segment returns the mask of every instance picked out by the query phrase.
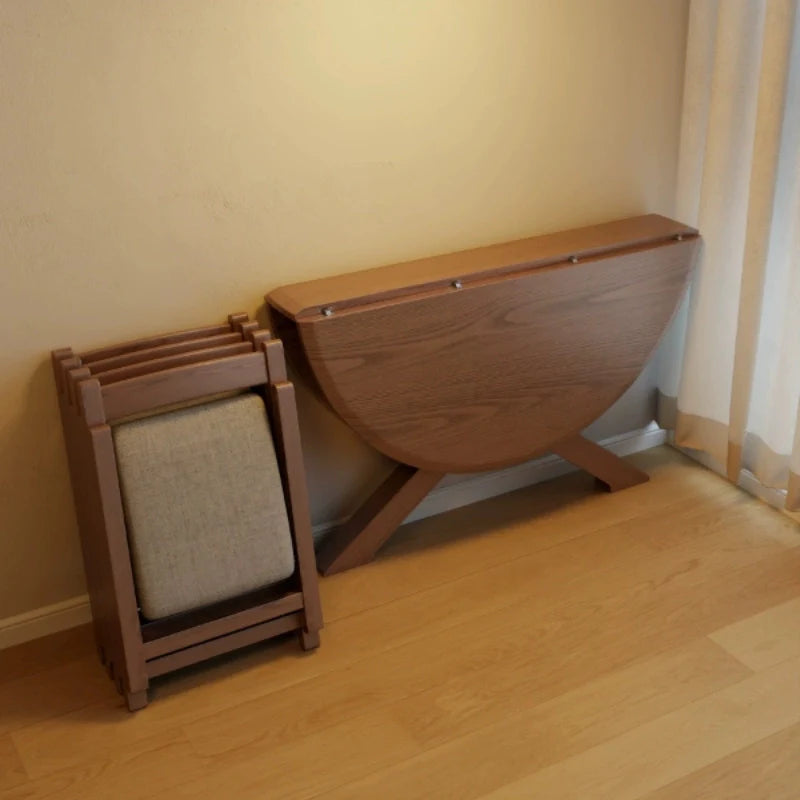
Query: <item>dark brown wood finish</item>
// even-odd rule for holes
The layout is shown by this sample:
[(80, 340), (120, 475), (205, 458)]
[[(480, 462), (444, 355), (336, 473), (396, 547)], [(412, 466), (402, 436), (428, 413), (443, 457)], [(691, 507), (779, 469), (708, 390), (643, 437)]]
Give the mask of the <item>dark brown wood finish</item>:
[(156, 677), (214, 657), (276, 636), (298, 630), (303, 631), (304, 615), (300, 613), (292, 613), (244, 629), (232, 631), (227, 634), (191, 647), (173, 652), (148, 662), (148, 673), (150, 677)]
[[(248, 351), (254, 349), (250, 322), (247, 313), (229, 314), (227, 324), (212, 326), (156, 336), (76, 354), (70, 348), (60, 351), (58, 362), (60, 368), (56, 375), (56, 383), (59, 390), (67, 383), (70, 402), (75, 403), (74, 383), (90, 375), (97, 375), (102, 383), (108, 383), (176, 366)], [(265, 331), (258, 334), (269, 336), (269, 332)]]
[(186, 630), (189, 623), (192, 628), (203, 626), (221, 619), (265, 606), (294, 594), (296, 596), (295, 581), (290, 578), (258, 590), (196, 609), (190, 612), (154, 620), (142, 620), (142, 636), (145, 644), (168, 637)]
[(136, 340), (87, 351), (80, 355), (84, 363), (89, 363), (128, 353), (154, 348), (159, 346), (207, 338), (237, 330), (239, 326), (249, 321), (249, 315), (243, 311), (228, 315), (227, 324), (216, 325), (161, 334)]
[[(170, 366), (174, 361), (137, 362), (136, 374), (105, 385), (86, 365), (68, 349), (53, 351), (53, 362), (91, 601), (98, 652), (132, 711), (147, 704), (148, 678), (276, 634), (297, 629), (303, 645), (317, 641), (322, 622), (310, 525), (304, 476), (297, 468), (303, 462), (291, 384), (286, 379), (280, 342), (272, 341), (267, 331), (258, 331), (239, 315), (230, 318), (242, 349), (242, 335), (248, 338), (247, 353), (203, 352), (201, 361)], [(155, 622), (145, 622), (139, 617), (110, 423), (134, 413), (149, 412), (175, 402), (198, 400), (221, 392), (254, 389), (279, 401), (269, 403), (270, 423), (282, 433), (277, 443), (297, 564), (295, 576), (278, 587)], [(154, 348), (144, 347), (133, 351), (122, 345), (110, 351), (146, 353)], [(276, 384), (270, 379), (270, 369), (281, 379)]]
[(58, 401), (78, 525), (81, 534), (80, 539), (92, 614), (95, 641), (101, 662), (106, 666), (109, 662), (108, 654), (112, 639), (109, 619), (118, 619), (115, 599), (108, 585), (111, 572), (108, 563), (105, 538), (99, 535), (96, 527), (97, 503), (96, 493), (91, 493), (89, 457), (86, 438), (78, 424), (78, 417), (69, 399), (64, 364), (70, 362), (78, 362), (69, 348), (52, 352), (52, 364), (56, 380)]
[(448, 287), (453, 280), (481, 280), (497, 278), (501, 275), (569, 262), (570, 257), (584, 259), (618, 251), (625, 247), (632, 248), (652, 245), (672, 240), (676, 237), (697, 235), (697, 229), (658, 215), (645, 215), (601, 224), (410, 261), (318, 279), (281, 287), (270, 293), (268, 302), (290, 319), (296, 320), (317, 314), (325, 307), (342, 308), (371, 302), (397, 300), (423, 292)]
[(81, 381), (91, 378), (91, 369), (87, 366), (78, 366), (67, 370), (63, 370), (65, 374), (65, 381), (67, 392), (67, 398), (70, 405), (76, 408), (78, 403), (77, 386)]
[[(73, 356), (71, 349), (65, 351), (59, 362), (61, 366), (56, 376), (57, 386), (67, 385), (69, 402), (75, 404), (75, 384), (92, 376), (96, 376), (102, 386), (136, 377), (164, 371), (179, 366), (217, 360), (228, 356), (239, 355), (258, 351), (262, 342), (267, 342), (272, 338), (269, 330), (259, 330), (257, 322), (247, 320), (244, 314), (229, 315), (231, 330), (223, 337), (229, 343), (213, 346), (207, 346), (209, 339), (192, 338), (188, 342), (172, 342), (188, 348), (174, 355), (151, 357), (154, 350), (147, 348), (123, 353), (127, 362), (124, 366), (109, 369), (104, 367), (105, 362), (99, 361), (83, 363), (83, 356)], [(145, 339), (138, 341), (146, 343), (152, 340)], [(219, 341), (216, 337), (211, 342)], [(98, 363), (102, 369), (97, 369)]]
[(602, 487), (613, 492), (649, 481), (648, 474), (632, 466), (597, 444), (578, 434), (552, 446), (551, 450), (559, 456), (593, 475)]
[(242, 341), (220, 346), (190, 351), (167, 357), (139, 362), (118, 368), (100, 372), (97, 376), (100, 383), (104, 385), (175, 367), (242, 354), (253, 351), (253, 346), (251, 342)]
[(408, 515), (445, 475), (440, 472), (427, 472), (401, 463), (347, 521), (329, 535), (321, 546), (317, 559), (319, 568), (323, 575), (333, 574), (369, 562)]
[(269, 401), (272, 411), (271, 417), (275, 422), (277, 452), (285, 484), (288, 488), (287, 504), (295, 535), (294, 540), (295, 556), (303, 587), (306, 622), (301, 639), (304, 649), (311, 649), (319, 645), (319, 639), (315, 634), (323, 625), (321, 604), (316, 576), (316, 563), (300, 434), (293, 386), (286, 378), (281, 346), (277, 339), (263, 345), (270, 372), (269, 391)]
[(229, 331), (224, 333), (205, 338), (176, 342), (142, 350), (125, 353), (108, 358), (85, 363), (90, 369), (94, 376), (110, 370), (115, 370), (128, 365), (159, 359), (182, 353), (239, 343), (243, 340), (241, 334), (237, 331)]
[[(81, 422), (78, 400), (78, 384), (92, 376), (92, 365), (116, 356), (135, 354), (129, 365), (120, 371), (136, 370), (138, 374), (156, 372), (166, 367), (166, 362), (148, 360), (148, 355), (156, 346), (189, 344), (207, 360), (229, 354), (227, 348), (235, 347), (237, 352), (246, 344), (241, 339), (242, 326), (249, 320), (247, 313), (229, 314), (227, 324), (211, 326), (151, 337), (90, 351), (77, 355), (69, 348), (53, 351), (52, 361), (79, 527), (92, 612), (95, 637), (99, 656), (112, 678), (123, 672), (113, 665), (121, 663), (124, 648), (119, 623), (121, 616), (116, 589), (112, 581), (111, 553), (103, 529), (99, 488), (92, 479), (94, 454), (85, 433), (85, 419)], [(236, 333), (239, 343), (210, 351), (203, 344), (208, 338), (226, 333)], [(195, 353), (188, 352), (171, 358), (187, 359), (180, 363), (191, 363)], [(269, 332), (263, 331), (258, 334), (263, 340), (269, 339)], [(124, 377), (112, 373), (108, 381)], [(95, 404), (95, 413), (101, 413), (99, 404)]]
[[(119, 622), (117, 660), (111, 661), (117, 669), (116, 678), (120, 691), (126, 696), (147, 690), (148, 678), (145, 660), (140, 656), (143, 646), (131, 564), (111, 428), (105, 424), (94, 424), (87, 422), (93, 459), (90, 480), (97, 482), (93, 494), (99, 499), (101, 518), (96, 521), (104, 532), (107, 545), (107, 563), (111, 570), (109, 587), (114, 593)], [(90, 381), (85, 384), (87, 392), (96, 392), (98, 383)]]
[(498, 469), (554, 450), (589, 471), (612, 490), (639, 483), (644, 477), (578, 434), (610, 407), (635, 380), (666, 328), (683, 293), (699, 244), (698, 231), (674, 220), (652, 215), (282, 287), (267, 297), (273, 318), (289, 340), (301, 343), (303, 361), (328, 403), (351, 428), (377, 449), (403, 465), (322, 548), (320, 562), (327, 574), (367, 561), (405, 517), (391, 511), (394, 503), (404, 509), (415, 485), (421, 500), (425, 475)]
[(203, 643), (227, 634), (232, 630), (244, 629), (297, 611), (303, 612), (304, 598), (301, 592), (293, 592), (270, 602), (249, 608), (235, 614), (200, 624), (144, 642), (144, 654), (148, 661), (161, 656)]
[(186, 365), (143, 375), (101, 387), (103, 402), (108, 421), (112, 422), (153, 409), (189, 401), (201, 397), (233, 391), (244, 386), (256, 386), (266, 381), (263, 353), (252, 352), (195, 364)]
[(637, 377), (666, 328), (684, 288), (697, 239), (686, 239), (571, 264), (475, 282), (398, 302), (374, 304), (301, 320), (298, 325), (306, 354), (317, 381), (336, 413), (372, 446), (401, 463), (436, 472), (475, 472), (510, 466), (550, 450), (553, 444), (586, 427), (612, 405)]

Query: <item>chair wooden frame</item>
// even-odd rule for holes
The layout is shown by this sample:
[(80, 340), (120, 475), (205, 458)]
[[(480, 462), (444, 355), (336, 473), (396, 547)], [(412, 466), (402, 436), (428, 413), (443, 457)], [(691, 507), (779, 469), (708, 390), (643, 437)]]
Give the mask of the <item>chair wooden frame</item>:
[(258, 322), (249, 320), (247, 313), (239, 312), (228, 316), (227, 324), (211, 326), (158, 335), (76, 354), (69, 347), (54, 351), (53, 356), (56, 382), (58, 391), (66, 390), (70, 404), (75, 404), (74, 383), (95, 375), (104, 384), (174, 367), (252, 351), (252, 335), (257, 332), (262, 341), (271, 338), (268, 330), (259, 331)]
[(220, 335), (225, 335), (240, 330), (242, 324), (250, 323), (248, 314), (244, 312), (236, 312), (228, 316), (226, 323), (174, 332), (165, 333), (91, 350), (80, 354), (82, 361), (87, 364), (105, 360), (111, 358), (149, 350), (155, 348), (183, 344)]
[[(211, 358), (200, 350), (205, 359), (176, 365), (158, 360), (138, 363), (136, 370), (115, 380), (101, 381), (102, 373), (91, 374), (91, 365), (116, 356), (153, 350), (140, 342), (88, 354), (88, 364), (74, 365), (75, 360), (86, 361), (87, 354), (76, 358), (69, 349), (53, 351), (52, 356), (94, 622), (95, 636), (100, 657), (132, 711), (147, 705), (148, 679), (282, 633), (297, 630), (304, 650), (318, 647), (322, 618), (305, 478), (293, 385), (287, 378), (282, 343), (253, 323), (237, 333), (248, 338), (248, 351)], [(162, 620), (144, 621), (139, 616), (111, 426), (130, 415), (151, 412), (175, 403), (191, 402), (223, 392), (258, 390), (266, 403), (286, 498), (296, 562), (295, 574), (281, 585)], [(165, 344), (200, 341), (207, 336), (174, 334)]]

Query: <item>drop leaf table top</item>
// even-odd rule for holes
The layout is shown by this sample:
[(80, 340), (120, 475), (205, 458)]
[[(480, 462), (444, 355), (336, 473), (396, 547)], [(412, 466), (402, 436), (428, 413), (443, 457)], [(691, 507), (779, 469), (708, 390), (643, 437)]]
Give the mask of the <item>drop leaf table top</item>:
[(281, 287), (266, 297), (274, 326), (336, 413), (370, 444), (401, 465), (341, 530), (329, 538), (319, 559), (323, 572), (333, 572), (369, 560), (394, 529), (445, 473), (481, 471), (509, 466), (553, 451), (593, 473), (607, 488), (616, 489), (646, 480), (646, 476), (580, 436), (580, 432), (610, 407), (635, 380), (668, 326), (682, 295), (700, 242), (697, 230), (665, 217), (648, 215)]

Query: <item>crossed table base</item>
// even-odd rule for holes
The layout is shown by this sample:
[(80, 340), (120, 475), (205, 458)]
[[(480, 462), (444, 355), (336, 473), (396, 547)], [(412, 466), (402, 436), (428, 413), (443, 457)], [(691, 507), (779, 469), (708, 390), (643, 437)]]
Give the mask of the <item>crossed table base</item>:
[[(402, 464), (397, 466), (387, 478), (368, 498), (349, 519), (327, 536), (317, 555), (318, 568), (323, 575), (334, 574), (371, 561), (404, 520), (447, 473), (428, 471)], [(553, 448), (552, 452), (593, 475), (600, 486), (608, 491), (616, 491), (649, 481), (649, 476), (593, 442), (579, 435), (565, 441)]]

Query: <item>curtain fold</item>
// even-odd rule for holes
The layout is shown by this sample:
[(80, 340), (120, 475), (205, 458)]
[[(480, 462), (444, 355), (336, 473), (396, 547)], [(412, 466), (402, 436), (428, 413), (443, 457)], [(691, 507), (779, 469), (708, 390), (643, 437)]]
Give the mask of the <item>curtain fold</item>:
[(703, 460), (735, 482), (775, 489), (788, 509), (800, 509), (800, 17), (795, 0), (693, 0), (690, 11), (678, 180), (677, 216), (699, 228), (705, 241), (685, 308), (671, 337), (661, 372), (660, 424), (674, 431), (675, 444), (703, 455)]

